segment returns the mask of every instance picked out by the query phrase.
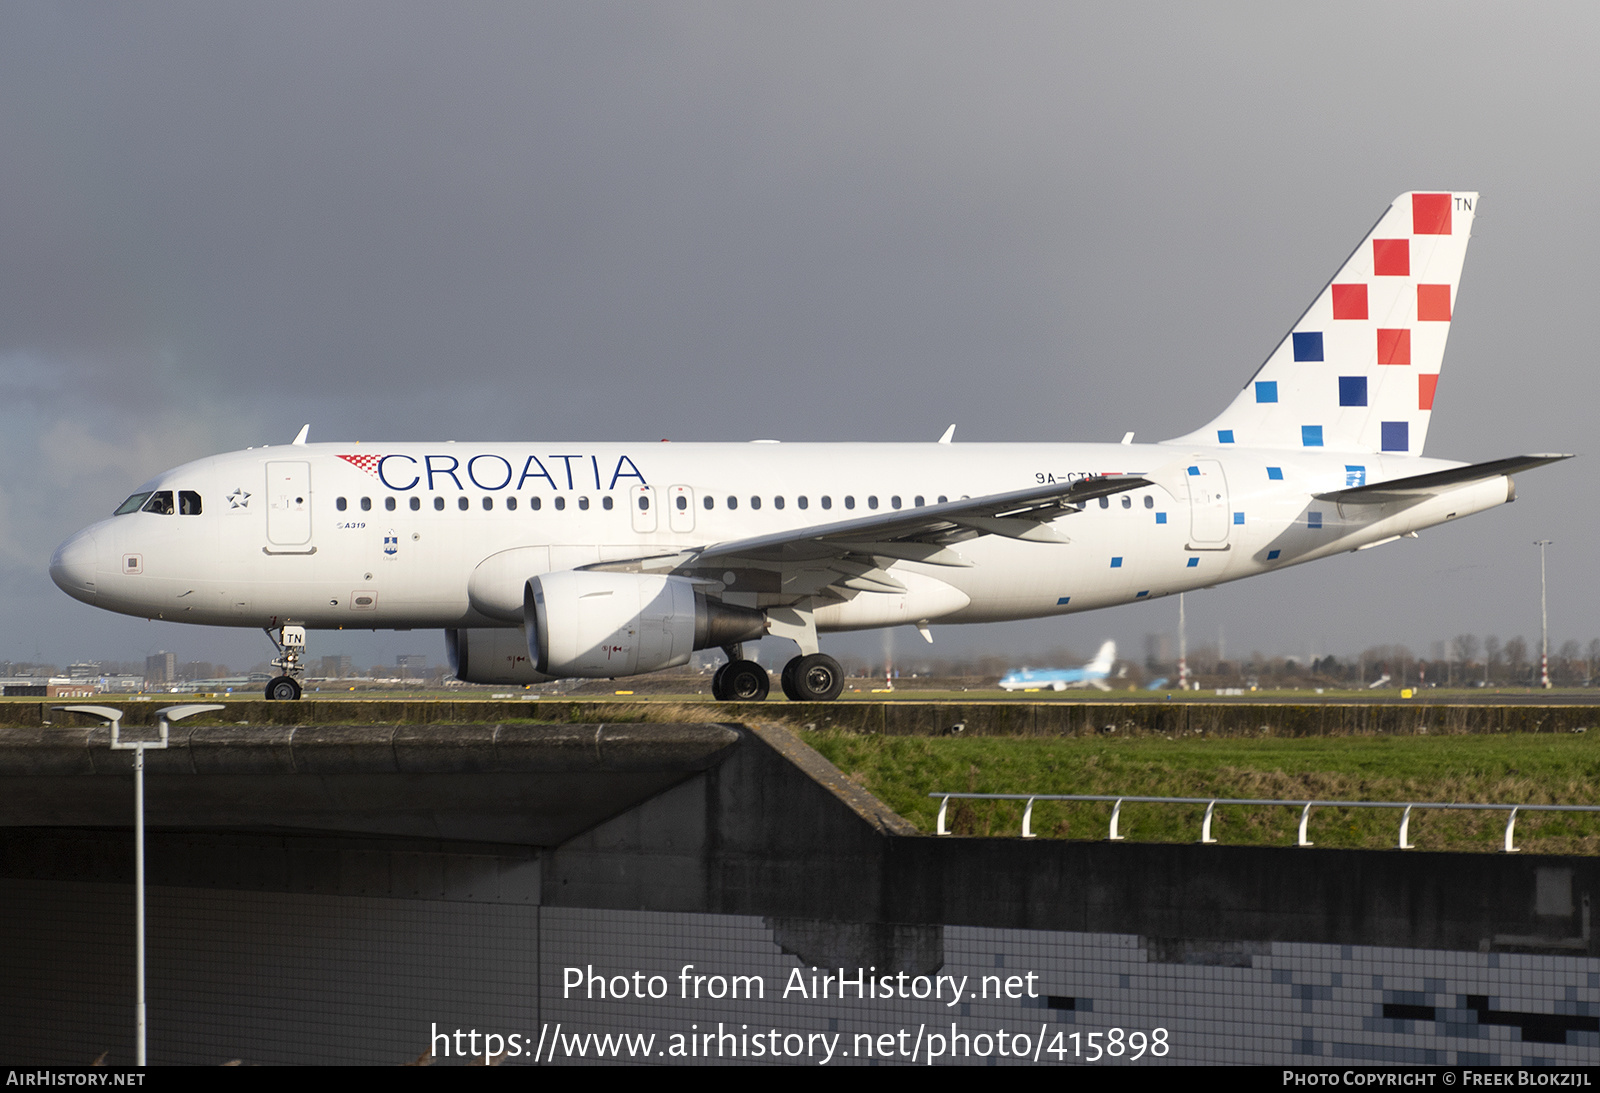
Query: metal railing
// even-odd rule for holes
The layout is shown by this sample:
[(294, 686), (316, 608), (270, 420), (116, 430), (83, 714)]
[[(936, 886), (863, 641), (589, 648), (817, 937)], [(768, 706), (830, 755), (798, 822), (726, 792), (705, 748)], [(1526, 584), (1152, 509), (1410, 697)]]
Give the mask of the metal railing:
[(941, 798), (936, 833), (942, 836), (952, 834), (947, 827), (948, 804), (953, 799), (1027, 801), (1022, 820), (1021, 838), (1033, 838), (1032, 823), (1033, 805), (1037, 801), (1114, 802), (1109, 823), (1108, 841), (1120, 841), (1124, 838), (1119, 832), (1120, 811), (1124, 803), (1181, 804), (1205, 804), (1206, 808), (1201, 828), (1201, 844), (1215, 844), (1219, 841), (1211, 836), (1212, 819), (1217, 806), (1263, 806), (1296, 807), (1301, 808), (1296, 845), (1302, 848), (1315, 846), (1307, 837), (1311, 810), (1316, 807), (1402, 809), (1397, 849), (1414, 849), (1408, 838), (1410, 818), (1414, 809), (1491, 811), (1509, 811), (1504, 832), (1503, 853), (1515, 853), (1520, 851), (1514, 844), (1514, 826), (1518, 812), (1600, 812), (1600, 806), (1568, 805), (1452, 803), (1436, 802), (1397, 802), (1125, 796), (1105, 795), (996, 794), (945, 792), (931, 792), (927, 796)]

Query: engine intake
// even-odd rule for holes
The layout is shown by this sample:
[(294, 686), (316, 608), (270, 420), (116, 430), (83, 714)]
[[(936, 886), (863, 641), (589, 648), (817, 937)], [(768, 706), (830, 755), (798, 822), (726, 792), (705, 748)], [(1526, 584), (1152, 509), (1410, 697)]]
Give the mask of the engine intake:
[(766, 617), (758, 610), (728, 605), (711, 599), (694, 582), (681, 577), (568, 570), (529, 578), (525, 586), (524, 619), (526, 650), (536, 671), (552, 677), (605, 678), (637, 674), (686, 664), (693, 651), (761, 638), (766, 632)]

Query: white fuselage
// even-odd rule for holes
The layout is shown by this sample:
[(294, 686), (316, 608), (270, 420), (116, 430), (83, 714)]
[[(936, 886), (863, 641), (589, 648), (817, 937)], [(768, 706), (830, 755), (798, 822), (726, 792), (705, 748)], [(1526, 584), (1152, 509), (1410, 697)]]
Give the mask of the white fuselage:
[[(816, 607), (817, 630), (1034, 618), (1151, 599), (1352, 550), (1508, 501), (1510, 479), (1495, 476), (1410, 504), (1349, 506), (1314, 499), (1313, 494), (1460, 465), (1449, 461), (1317, 451), (1118, 444), (528, 444), (316, 444), (267, 447), (202, 459), (161, 474), (140, 489), (199, 495), (199, 515), (139, 511), (98, 522), (62, 544), (51, 563), (55, 582), (81, 601), (124, 614), (212, 625), (376, 629), (503, 627), (521, 625), (522, 583), (540, 573), (692, 549), (753, 536), (1102, 474), (1140, 474), (1155, 484), (1089, 503), (1050, 525), (1067, 543), (1045, 543), (987, 534), (954, 544), (964, 565), (893, 562), (901, 591), (857, 591)], [(728, 603), (763, 609), (795, 602), (776, 582), (720, 590)]]

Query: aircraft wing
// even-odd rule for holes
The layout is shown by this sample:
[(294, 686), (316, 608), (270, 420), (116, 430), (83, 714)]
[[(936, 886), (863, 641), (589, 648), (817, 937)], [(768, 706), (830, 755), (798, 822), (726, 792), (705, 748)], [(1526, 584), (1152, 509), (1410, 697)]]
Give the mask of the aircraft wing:
[(702, 563), (724, 558), (777, 561), (829, 557), (842, 553), (857, 553), (863, 547), (908, 543), (927, 545), (949, 543), (990, 533), (1035, 542), (1067, 542), (1045, 524), (1089, 500), (1153, 484), (1143, 477), (1120, 475), (1090, 478), (885, 513), (716, 544), (697, 553)]
[(1514, 473), (1571, 458), (1569, 454), (1535, 454), (1513, 457), (1313, 495), (1318, 499), (1343, 504), (1380, 504), (1404, 501), (1419, 501), (1452, 487)]
[(734, 586), (742, 590), (785, 593), (797, 596), (816, 595), (829, 588), (887, 592), (904, 591), (904, 586), (884, 570), (897, 559), (960, 567), (972, 565), (953, 546), (981, 535), (999, 535), (1030, 542), (1061, 543), (1069, 542), (1048, 525), (1055, 518), (1079, 511), (1078, 506), (1092, 499), (1152, 485), (1148, 478), (1129, 475), (1108, 475), (888, 512), (714, 544), (700, 549), (657, 558), (602, 563), (589, 569), (654, 569), (718, 580), (729, 570), (741, 575)]

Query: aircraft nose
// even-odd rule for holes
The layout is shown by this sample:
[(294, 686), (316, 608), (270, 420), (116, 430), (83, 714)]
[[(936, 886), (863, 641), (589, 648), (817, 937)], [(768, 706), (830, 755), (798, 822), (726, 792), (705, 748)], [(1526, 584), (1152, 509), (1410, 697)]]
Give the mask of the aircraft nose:
[(97, 594), (98, 543), (93, 531), (83, 531), (66, 540), (53, 554), (50, 564), (50, 573), (53, 580), (63, 591), (75, 598), (88, 600)]

